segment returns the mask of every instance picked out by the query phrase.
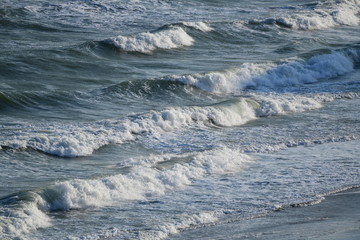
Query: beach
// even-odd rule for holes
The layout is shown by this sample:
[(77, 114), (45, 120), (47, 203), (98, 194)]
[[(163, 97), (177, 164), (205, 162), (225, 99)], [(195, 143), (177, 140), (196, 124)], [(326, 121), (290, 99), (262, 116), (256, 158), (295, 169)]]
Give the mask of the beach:
[(360, 238), (360, 212), (359, 208), (360, 200), (360, 188), (351, 189), (326, 196), (321, 202), (312, 205), (287, 207), (274, 212), (270, 212), (264, 216), (260, 216), (248, 219), (201, 228), (184, 232), (169, 238), (173, 240), (188, 239), (267, 239), (310, 239), (333, 240), (356, 240)]

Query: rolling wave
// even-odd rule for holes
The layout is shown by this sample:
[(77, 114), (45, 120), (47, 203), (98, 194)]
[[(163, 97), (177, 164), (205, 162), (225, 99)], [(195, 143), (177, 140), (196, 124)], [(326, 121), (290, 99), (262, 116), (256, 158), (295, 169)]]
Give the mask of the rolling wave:
[[(185, 162), (177, 163), (168, 169), (160, 170), (154, 167), (158, 162), (171, 161), (172, 155), (150, 156), (153, 166), (138, 166), (134, 167), (129, 174), (121, 174), (95, 179), (75, 179), (56, 183), (52, 186), (36, 191), (27, 191), (5, 197), (0, 200), (4, 208), (0, 209), (0, 232), (7, 235), (14, 236), (20, 236), (38, 228), (51, 226), (51, 220), (47, 213), (49, 211), (67, 211), (73, 209), (85, 209), (91, 207), (98, 207), (107, 206), (124, 202), (147, 199), (151, 197), (164, 195), (166, 192), (181, 188), (191, 184), (194, 180), (202, 178), (212, 174), (222, 174), (228, 172), (235, 172), (240, 170), (247, 164), (252, 161), (252, 158), (235, 150), (225, 148), (214, 150), (176, 157), (190, 159)], [(19, 207), (14, 208), (15, 204)]]
[[(8, 126), (4, 125), (0, 127), (4, 135), (0, 138), (0, 145), (4, 148), (25, 149), (30, 148), (53, 155), (64, 157), (73, 157), (91, 155), (95, 149), (111, 144), (121, 144), (129, 141), (133, 141), (140, 137), (152, 136), (156, 136), (163, 133), (178, 131), (191, 126), (202, 128), (207, 128), (213, 126), (223, 127), (240, 126), (261, 117), (273, 116), (306, 111), (322, 107), (323, 103), (338, 99), (340, 95), (324, 94), (312, 96), (298, 95), (291, 95), (266, 94), (264, 95), (254, 95), (250, 97), (242, 98), (236, 98), (210, 106), (176, 107), (167, 108), (161, 111), (152, 111), (145, 113), (129, 116), (119, 120), (106, 120), (85, 124), (62, 124), (58, 123), (50, 125), (45, 123), (36, 125), (22, 124)], [(340, 98), (358, 98), (357, 94), (343, 93)]]
[(176, 81), (188, 85), (194, 86), (205, 91), (218, 94), (228, 94), (241, 93), (244, 89), (271, 90), (276, 90), (280, 88), (300, 84), (313, 83), (326, 78), (331, 78), (347, 74), (353, 71), (355, 66), (360, 60), (360, 51), (355, 49), (346, 49), (346, 50), (315, 56), (307, 60), (291, 60), (282, 64), (268, 63), (245, 63), (239, 68), (222, 72), (214, 72), (203, 74), (197, 74), (178, 76), (175, 75), (162, 78), (167, 81)]
[(137, 34), (138, 35), (128, 37), (126, 36), (117, 36), (117, 37), (104, 40), (103, 43), (115, 46), (117, 48), (124, 51), (129, 52), (151, 53), (153, 51), (157, 49), (170, 49), (177, 48), (185, 46), (191, 46), (195, 40), (187, 34), (183, 29), (179, 28), (175, 28), (168, 30), (159, 32), (151, 33), (150, 32)]
[(260, 19), (261, 20), (255, 19), (251, 20), (245, 23), (247, 24), (252, 25), (266, 24), (275, 25), (296, 30), (316, 30), (329, 28), (346, 25), (351, 26), (355, 26), (359, 24), (359, 19), (358, 14), (360, 11), (360, 2), (357, 0), (344, 0), (342, 1), (338, 1), (318, 2), (314, 8), (309, 9), (306, 7), (292, 14), (288, 14), (288, 10), (284, 13), (280, 14), (280, 16), (274, 18)]
[(182, 26), (190, 27), (200, 31), (207, 32), (213, 30), (206, 23), (202, 22), (184, 22), (180, 24), (176, 24), (166, 25), (153, 32), (146, 32), (140, 33), (130, 36), (123, 36), (121, 35), (104, 40), (101, 43), (116, 47), (120, 50), (127, 52), (133, 52), (146, 53), (148, 54), (158, 49), (172, 49), (176, 48), (192, 46), (195, 40), (184, 30)]

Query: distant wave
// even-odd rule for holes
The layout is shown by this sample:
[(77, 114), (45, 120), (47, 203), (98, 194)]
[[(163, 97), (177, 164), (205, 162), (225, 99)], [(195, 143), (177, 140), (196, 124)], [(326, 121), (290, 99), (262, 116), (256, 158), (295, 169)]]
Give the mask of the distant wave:
[(171, 49), (190, 46), (194, 44), (194, 39), (184, 30), (182, 26), (190, 27), (203, 32), (211, 31), (212, 29), (206, 23), (202, 22), (185, 22), (181, 24), (167, 25), (155, 31), (151, 32), (144, 32), (129, 36), (125, 36), (119, 35), (119, 36), (110, 38), (102, 41), (103, 43), (108, 44), (117, 48), (123, 51), (129, 52), (150, 53), (158, 49)]
[(177, 81), (187, 85), (194, 86), (202, 90), (218, 94), (241, 93), (245, 88), (267, 89), (271, 89), (299, 84), (310, 83), (316, 82), (324, 78), (330, 78), (343, 75), (353, 71), (355, 64), (360, 61), (360, 51), (353, 49), (346, 49), (348, 50), (333, 52), (334, 53), (315, 56), (305, 61), (304, 60), (290, 61), (282, 64), (268, 63), (246, 63), (238, 68), (221, 72), (212, 72), (204, 74), (195, 74), (178, 76), (176, 75), (165, 77), (164, 80), (171, 81)]
[(318, 3), (314, 9), (304, 9), (301, 11), (296, 12), (292, 14), (287, 13), (283, 13), (273, 18), (263, 19), (257, 19), (251, 20), (246, 23), (251, 24), (274, 24), (279, 26), (293, 29), (298, 30), (314, 30), (330, 28), (332, 27), (346, 25), (353, 26), (359, 24), (359, 19), (358, 14), (360, 11), (360, 1), (356, 0), (344, 0), (342, 1), (331, 1)]

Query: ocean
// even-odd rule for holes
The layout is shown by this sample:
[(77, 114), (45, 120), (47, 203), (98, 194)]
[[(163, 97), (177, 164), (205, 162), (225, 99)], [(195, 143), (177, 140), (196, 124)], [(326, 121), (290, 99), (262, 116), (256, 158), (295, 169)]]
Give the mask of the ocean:
[[(217, 227), (228, 223), (238, 227), (252, 219), (265, 218), (275, 212), (296, 207), (306, 208), (320, 203), (327, 195), (360, 187), (360, 0), (253, 1), (215, 0), (1, 0), (0, 8), (0, 239), (164, 239), (168, 238), (199, 239), (202, 229), (209, 229), (229, 239), (242, 239)], [(254, 229), (252, 237), (261, 236), (261, 229)]]

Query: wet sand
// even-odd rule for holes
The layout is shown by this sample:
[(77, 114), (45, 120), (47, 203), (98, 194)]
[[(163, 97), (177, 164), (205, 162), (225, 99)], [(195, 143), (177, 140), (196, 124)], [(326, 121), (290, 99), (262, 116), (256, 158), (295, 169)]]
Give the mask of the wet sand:
[(183, 232), (169, 239), (253, 239), (295, 239), (340, 240), (356, 240), (360, 239), (360, 188), (350, 190), (337, 193), (328, 196), (320, 203), (308, 206), (298, 207), (289, 207), (279, 211), (273, 212), (265, 216), (224, 224), (206, 227)]

